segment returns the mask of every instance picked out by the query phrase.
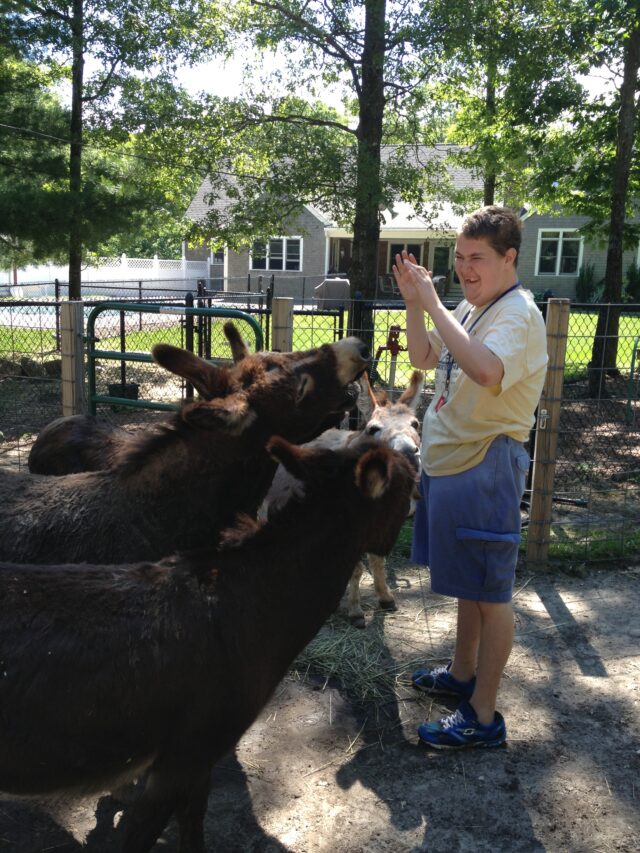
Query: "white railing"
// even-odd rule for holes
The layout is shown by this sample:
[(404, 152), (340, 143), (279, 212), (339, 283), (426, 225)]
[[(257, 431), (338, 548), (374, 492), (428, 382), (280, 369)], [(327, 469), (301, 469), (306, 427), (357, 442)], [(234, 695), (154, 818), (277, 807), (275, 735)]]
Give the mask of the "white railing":
[[(83, 283), (152, 281), (165, 282), (190, 279), (205, 278), (209, 275), (208, 262), (200, 261), (151, 258), (131, 258), (123, 255), (115, 258), (98, 258), (96, 265), (85, 265), (82, 270), (82, 279)], [(36, 266), (29, 266), (16, 272), (17, 286), (14, 285), (14, 273), (10, 270), (0, 271), (0, 294), (8, 289), (12, 295), (19, 297), (23, 295), (36, 296), (53, 295), (55, 279), (64, 284), (68, 281), (68, 267), (50, 263)], [(35, 285), (27, 287), (27, 291), (21, 292), (21, 285)]]

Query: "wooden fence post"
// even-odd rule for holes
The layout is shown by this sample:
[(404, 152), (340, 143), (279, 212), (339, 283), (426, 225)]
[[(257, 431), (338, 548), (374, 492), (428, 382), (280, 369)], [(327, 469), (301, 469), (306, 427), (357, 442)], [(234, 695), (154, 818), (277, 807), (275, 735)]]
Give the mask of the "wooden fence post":
[(293, 348), (293, 298), (289, 297), (273, 297), (271, 305), (272, 309), (272, 347), (273, 351), (290, 352)]
[(570, 306), (570, 299), (548, 299), (546, 320), (548, 353), (549, 359), (547, 373), (538, 409), (530, 512), (526, 561), (529, 569), (542, 568), (547, 562), (549, 545), (557, 451)]
[(64, 415), (80, 414), (86, 411), (85, 405), (86, 401), (84, 385), (84, 318), (83, 301), (75, 300), (62, 303), (60, 307), (61, 365), (62, 409)]

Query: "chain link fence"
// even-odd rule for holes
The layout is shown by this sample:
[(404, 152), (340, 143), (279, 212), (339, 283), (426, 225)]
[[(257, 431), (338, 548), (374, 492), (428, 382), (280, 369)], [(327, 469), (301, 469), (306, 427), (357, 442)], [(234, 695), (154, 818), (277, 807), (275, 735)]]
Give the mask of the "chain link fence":
[[(640, 407), (639, 394), (640, 376), (637, 353), (640, 345), (640, 305), (605, 306), (573, 304), (570, 313), (559, 429), (550, 556), (572, 559), (576, 562), (636, 557), (640, 554)], [(605, 317), (604, 333), (601, 343), (614, 342), (616, 363), (602, 361), (592, 363), (594, 338), (600, 309)], [(611, 321), (619, 312), (619, 323), (617, 331)]]
[[(592, 365), (594, 342), (601, 305), (571, 305), (560, 416), (549, 557), (578, 564), (600, 560), (637, 559), (640, 551), (640, 305), (613, 306), (617, 324), (605, 325), (604, 337), (617, 340), (615, 368), (610, 362)], [(56, 302), (0, 299), (0, 462), (26, 466), (28, 451), (35, 435), (46, 423), (61, 415), (59, 331)], [(374, 361), (374, 381), (396, 396), (407, 386), (412, 371), (406, 347), (405, 316), (403, 302), (393, 301), (323, 303), (322, 309), (298, 302), (293, 306), (293, 350), (306, 349), (355, 333), (370, 345)], [(119, 311), (106, 312), (97, 329), (100, 349), (148, 353), (156, 342), (167, 342), (190, 349), (207, 358), (228, 359), (231, 355), (219, 321), (196, 318), (191, 325), (179, 314), (137, 314), (124, 319)], [(189, 392), (181, 381), (153, 365), (114, 361), (96, 363), (96, 389), (100, 394), (120, 396), (123, 388), (142, 399), (175, 402)], [(271, 349), (271, 293), (264, 291), (213, 292), (202, 283), (192, 282), (193, 290), (175, 303), (239, 308), (254, 315), (263, 330), (265, 348)], [(166, 417), (166, 413), (112, 406), (100, 403), (97, 414), (117, 422), (135, 424)], [(433, 371), (427, 374), (419, 415), (423, 413), (433, 394)], [(239, 329), (251, 345), (254, 335), (249, 327)], [(594, 375), (600, 374), (597, 393), (593, 393)], [(86, 313), (98, 302), (93, 301), (85, 306)], [(533, 431), (528, 452), (533, 455)]]
[[(26, 467), (31, 444), (42, 427), (62, 415), (60, 302), (52, 300), (31, 300), (4, 298), (0, 300), (0, 463)], [(146, 304), (166, 306), (167, 313), (102, 311), (95, 323), (94, 344), (99, 350), (148, 354), (156, 343), (169, 343), (192, 351), (206, 358), (230, 361), (230, 348), (223, 331), (224, 318), (195, 318), (173, 313), (171, 309), (203, 303), (189, 291), (186, 299), (147, 299)], [(194, 392), (179, 378), (153, 364), (104, 357), (95, 361), (95, 389), (97, 394), (110, 397), (157, 401), (162, 404), (174, 404)], [(96, 407), (99, 417), (121, 424), (142, 424), (167, 417), (165, 412), (100, 403)], [(255, 349), (255, 333), (248, 323), (234, 320), (250, 349)], [(245, 297), (240, 304), (232, 298), (230, 306), (260, 312), (259, 300)], [(83, 302), (85, 329), (91, 310), (105, 304), (102, 299)], [(262, 321), (266, 327), (269, 318), (263, 314)], [(131, 305), (138, 304), (136, 300), (129, 300)]]

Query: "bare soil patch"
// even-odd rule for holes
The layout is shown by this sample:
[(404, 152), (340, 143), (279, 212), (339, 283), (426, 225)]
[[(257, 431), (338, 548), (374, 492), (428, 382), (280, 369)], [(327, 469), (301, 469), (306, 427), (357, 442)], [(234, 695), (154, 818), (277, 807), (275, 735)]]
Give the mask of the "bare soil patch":
[[(207, 850), (223, 853), (286, 851), (290, 853), (412, 853), (568, 851), (578, 853), (640, 849), (640, 566), (590, 570), (580, 577), (552, 572), (534, 575), (519, 571), (516, 586), (516, 641), (501, 689), (500, 707), (507, 721), (508, 744), (497, 750), (456, 753), (435, 752), (417, 743), (416, 726), (426, 718), (434, 719), (454, 708), (454, 702), (431, 700), (411, 690), (408, 677), (417, 660), (436, 662), (448, 658), (455, 629), (455, 602), (429, 593), (428, 574), (396, 555), (389, 563), (399, 609), (395, 614), (377, 611), (370, 579), (364, 580), (363, 603), (367, 611), (367, 629), (358, 632), (340, 611), (326, 625), (231, 756), (215, 769), (207, 817)], [(98, 804), (96, 829), (93, 804), (77, 805), (70, 811), (58, 803), (55, 820), (36, 807), (5, 800), (0, 803), (0, 849), (20, 853), (115, 851), (111, 811), (106, 800)], [(331, 669), (319, 654), (331, 640), (353, 649), (353, 676), (343, 661)], [(155, 849), (177, 853), (176, 831), (171, 824)], [(86, 849), (78, 840), (88, 831)]]

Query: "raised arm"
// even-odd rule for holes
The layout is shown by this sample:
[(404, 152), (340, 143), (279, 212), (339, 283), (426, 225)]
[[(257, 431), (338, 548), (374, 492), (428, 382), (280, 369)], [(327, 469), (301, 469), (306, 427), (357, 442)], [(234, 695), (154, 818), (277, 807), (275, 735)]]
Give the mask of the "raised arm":
[[(406, 310), (406, 326), (408, 350), (411, 364), (416, 368), (424, 370), (434, 368), (437, 363), (437, 356), (431, 345), (424, 319), (424, 309), (418, 284), (411, 272), (402, 262), (400, 255), (396, 255), (396, 263), (392, 268), (395, 279), (405, 302)], [(415, 262), (414, 255), (406, 256)], [(430, 278), (430, 273), (424, 270), (425, 274)]]
[[(417, 367), (434, 367), (436, 362), (422, 318), (423, 310), (429, 314), (443, 341), (459, 366), (470, 379), (483, 386), (491, 386), (499, 384), (504, 374), (504, 368), (501, 360), (487, 347), (475, 338), (470, 336), (459, 322), (443, 305), (434, 287), (430, 272), (418, 264), (414, 256), (404, 252), (396, 257), (396, 262), (393, 267), (394, 276), (407, 307), (407, 336), (411, 362)], [(414, 338), (416, 349), (415, 360), (410, 335)], [(417, 325), (422, 325), (422, 334), (418, 333)]]

